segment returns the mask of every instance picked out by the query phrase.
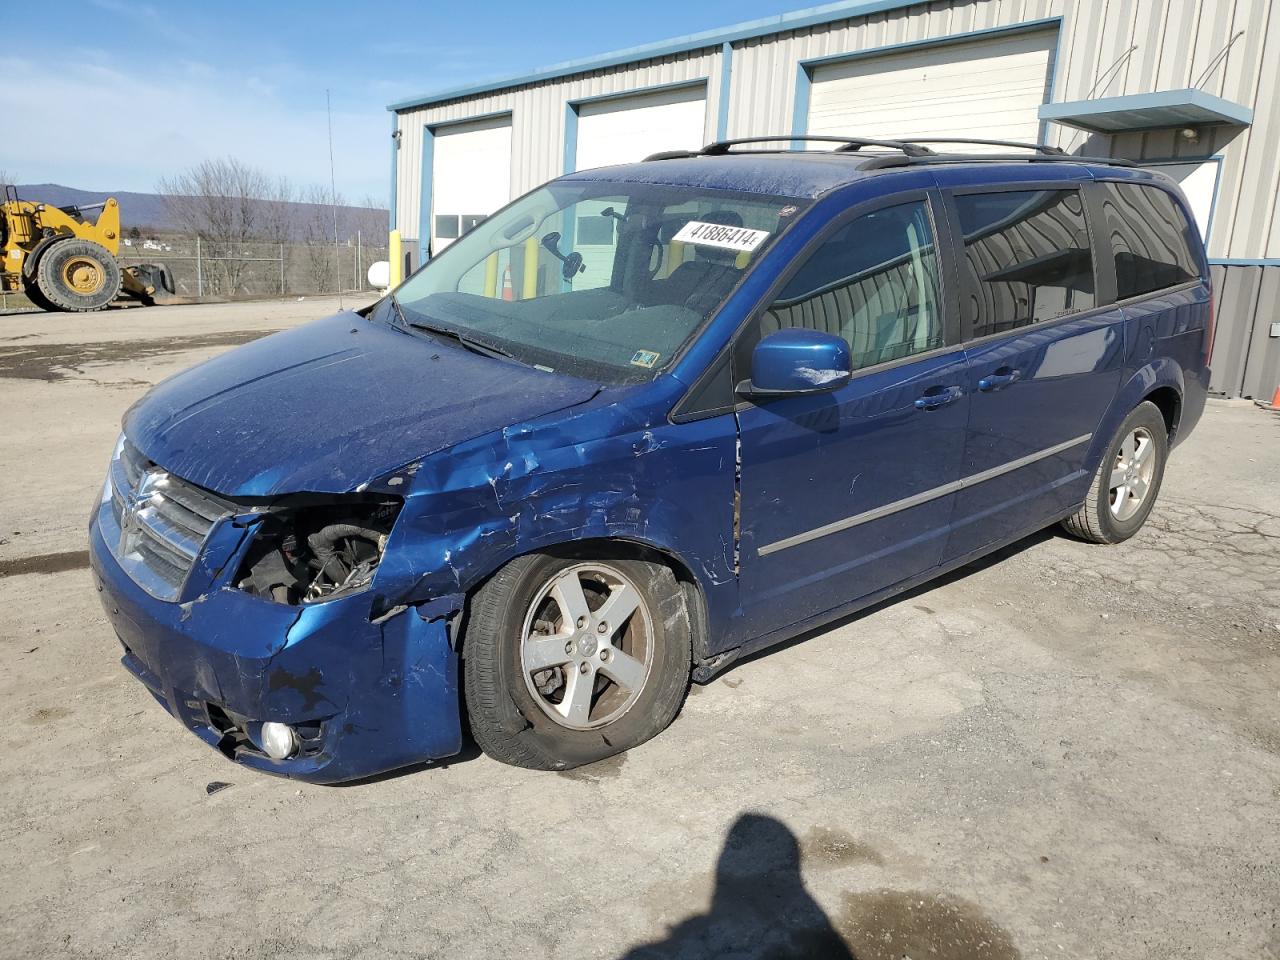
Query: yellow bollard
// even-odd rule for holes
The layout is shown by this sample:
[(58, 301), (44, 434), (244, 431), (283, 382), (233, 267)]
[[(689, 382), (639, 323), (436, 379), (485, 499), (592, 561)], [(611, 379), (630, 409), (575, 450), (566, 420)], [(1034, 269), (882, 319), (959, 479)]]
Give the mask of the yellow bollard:
[(498, 255), (495, 251), (486, 260), (485, 265), (484, 296), (491, 298), (496, 298), (497, 292), (498, 264)]
[(526, 300), (535, 298), (537, 294), (537, 271), (539, 251), (539, 243), (536, 236), (530, 236), (525, 242), (524, 262), (521, 298)]
[(399, 230), (391, 230), (389, 236), (389, 286), (393, 289), (399, 286), (403, 279), (403, 260), (401, 246), (401, 235)]
[(660, 272), (660, 279), (669, 277), (674, 270), (684, 261), (685, 243), (673, 240), (669, 242), (667, 246), (665, 267)]

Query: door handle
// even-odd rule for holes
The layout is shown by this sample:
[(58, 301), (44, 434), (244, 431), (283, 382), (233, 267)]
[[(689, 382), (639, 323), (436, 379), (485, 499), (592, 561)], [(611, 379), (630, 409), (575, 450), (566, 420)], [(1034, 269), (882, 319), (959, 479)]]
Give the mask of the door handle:
[(1020, 379), (1021, 371), (1003, 365), (992, 374), (979, 380), (977, 386), (980, 391), (989, 392), (1009, 385)]
[(914, 405), (917, 409), (926, 411), (937, 409), (953, 402), (961, 397), (963, 392), (960, 386), (937, 386), (929, 388), (926, 392), (914, 401)]

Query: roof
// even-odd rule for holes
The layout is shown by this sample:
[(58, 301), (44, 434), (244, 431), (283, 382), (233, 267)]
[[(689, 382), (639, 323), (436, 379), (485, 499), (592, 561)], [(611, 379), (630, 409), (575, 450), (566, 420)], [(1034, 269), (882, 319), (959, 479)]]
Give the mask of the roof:
[(921, 0), (839, 0), (818, 6), (755, 20), (742, 22), (720, 29), (691, 34), (662, 41), (619, 50), (592, 57), (563, 62), (521, 75), (514, 75), (466, 86), (444, 89), (390, 104), (386, 109), (390, 111), (402, 111), (530, 83), (551, 80), (585, 72), (737, 42), (803, 28), (917, 5)]
[(856, 157), (821, 153), (779, 152), (720, 156), (702, 156), (652, 161), (597, 168), (568, 174), (561, 180), (658, 183), (738, 191), (811, 200), (832, 189), (866, 177)]
[[(931, 164), (925, 156), (908, 165), (867, 168), (864, 162), (887, 156), (882, 153), (855, 154), (851, 153), (782, 151), (711, 156), (702, 155), (604, 167), (567, 174), (561, 181), (641, 182), (729, 190), (811, 200), (839, 187), (889, 173), (929, 169), (943, 182), (1002, 183), (1023, 180), (1077, 180), (1116, 170), (1082, 157), (1077, 163), (1071, 157), (1031, 160), (942, 158)], [(1126, 177), (1136, 172), (1125, 167)]]

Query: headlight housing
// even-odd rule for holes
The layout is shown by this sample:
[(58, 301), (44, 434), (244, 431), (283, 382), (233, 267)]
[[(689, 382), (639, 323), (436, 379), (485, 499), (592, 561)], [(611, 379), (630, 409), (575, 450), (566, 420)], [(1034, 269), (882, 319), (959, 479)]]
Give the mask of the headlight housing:
[(125, 433), (121, 432), (118, 437), (108, 464), (106, 475), (98, 503), (94, 505), (94, 510), (111, 500), (113, 495), (112, 469), (123, 453), (126, 441)]
[(283, 502), (258, 510), (258, 531), (235, 577), (236, 587), (279, 603), (310, 604), (366, 590), (372, 582), (403, 500), (384, 496), (353, 495), (348, 497)]

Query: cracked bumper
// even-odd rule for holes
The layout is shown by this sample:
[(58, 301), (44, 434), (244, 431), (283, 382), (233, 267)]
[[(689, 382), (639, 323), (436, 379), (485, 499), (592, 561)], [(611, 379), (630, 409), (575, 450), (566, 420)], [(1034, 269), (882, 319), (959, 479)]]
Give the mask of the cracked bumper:
[[(104, 609), (125, 650), (122, 662), (173, 716), (199, 737), (243, 766), (311, 782), (330, 783), (365, 777), (426, 760), (454, 755), (461, 747), (457, 657), (449, 643), (444, 618), (425, 620), (413, 607), (377, 625), (369, 621), (369, 598), (361, 594), (304, 608), (277, 604), (231, 589), (213, 589), (201, 600), (186, 605), (159, 601), (146, 594), (123, 571), (107, 549), (95, 518), (90, 528), (91, 564)], [(283, 761), (272, 760), (247, 741), (227, 734), (226, 716), (306, 725), (314, 733), (299, 756)]]

